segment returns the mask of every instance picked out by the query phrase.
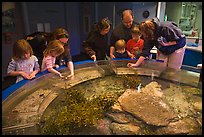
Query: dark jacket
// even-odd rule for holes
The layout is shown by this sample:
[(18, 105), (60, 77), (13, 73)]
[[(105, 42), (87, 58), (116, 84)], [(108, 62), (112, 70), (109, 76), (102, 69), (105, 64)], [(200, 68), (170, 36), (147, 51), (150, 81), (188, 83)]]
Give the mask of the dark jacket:
[(92, 55), (96, 55), (97, 60), (104, 60), (106, 56), (107, 53), (109, 53), (108, 50), (109, 49), (108, 42), (108, 38), (106, 33), (106, 35), (102, 35), (96, 30), (94, 29), (90, 32), (89, 32), (88, 36), (85, 41), (83, 41), (82, 45), (87, 55), (88, 54), (90, 58)]
[[(34, 33), (27, 35), (26, 38), (28, 42), (31, 46), (33, 50), (33, 54), (37, 57), (40, 65), (41, 65), (43, 57), (43, 52), (46, 48), (48, 43), (48, 39), (47, 39), (49, 34), (45, 32), (34, 32)], [(32, 39), (27, 39), (29, 37), (32, 37)]]
[(59, 65), (66, 65), (68, 61), (69, 62), (72, 61), (72, 57), (70, 51), (70, 47), (68, 43), (64, 45), (64, 51), (61, 55), (56, 58), (56, 62), (55, 63)]
[[(150, 50), (154, 47), (152, 46), (156, 46), (157, 49), (165, 55), (169, 55), (180, 48), (184, 47), (186, 43), (186, 38), (184, 34), (183, 34), (181, 30), (176, 24), (176, 23), (170, 21), (160, 22), (157, 20), (152, 19), (155, 24), (156, 29), (155, 36), (156, 34), (156, 39), (154, 40), (144, 40), (144, 47), (142, 53), (140, 55), (145, 57), (149, 55), (150, 54)], [(176, 43), (175, 45), (167, 46), (163, 46), (156, 40), (160, 37), (164, 37), (167, 42), (172, 41), (176, 41)]]
[(115, 53), (113, 55), (117, 58), (129, 58), (129, 56), (127, 52), (126, 50), (124, 53), (113, 52)]
[(138, 24), (137, 22), (133, 22), (132, 26), (130, 27), (132, 28), (127, 28), (121, 23), (116, 26), (113, 31), (110, 38), (110, 46), (114, 46), (116, 41), (120, 39), (124, 39), (126, 42), (127, 44), (128, 40), (132, 38), (131, 31), (131, 30), (134, 25), (138, 25)]

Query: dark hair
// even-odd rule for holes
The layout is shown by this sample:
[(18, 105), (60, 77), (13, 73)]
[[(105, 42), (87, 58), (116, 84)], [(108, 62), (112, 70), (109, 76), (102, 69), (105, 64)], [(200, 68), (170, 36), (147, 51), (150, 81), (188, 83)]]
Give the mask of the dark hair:
[(125, 13), (125, 12), (129, 12), (127, 13), (131, 14), (132, 17), (134, 17), (133, 12), (131, 9), (124, 9), (121, 15), (121, 17), (122, 21)]
[(100, 31), (109, 27), (110, 25), (111, 27), (111, 23), (109, 19), (108, 18), (108, 17), (101, 19), (97, 24), (97, 29)]
[(59, 28), (55, 29), (52, 33), (53, 37), (53, 39), (57, 39), (57, 40), (61, 38), (69, 38), (69, 35), (67, 31), (63, 28)]

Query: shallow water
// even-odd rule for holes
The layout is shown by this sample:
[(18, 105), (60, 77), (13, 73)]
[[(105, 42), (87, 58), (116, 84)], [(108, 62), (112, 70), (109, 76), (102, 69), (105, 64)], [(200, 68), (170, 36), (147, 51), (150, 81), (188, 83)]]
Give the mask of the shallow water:
[[(174, 83), (162, 80), (156, 78), (152, 79), (151, 77), (143, 76), (129, 75), (123, 76), (114, 75), (110, 76), (107, 76), (100, 78), (83, 82), (83, 83), (76, 85), (70, 88), (61, 89), (62, 94), (59, 94), (57, 98), (51, 103), (44, 113), (41, 119), (40, 130), (41, 128), (41, 134), (53, 134), (52, 130), (56, 130), (55, 134), (65, 134), (86, 135), (119, 134), (110, 130), (109, 126), (112, 121), (110, 119), (106, 122), (100, 126), (101, 123), (98, 123), (98, 127), (95, 123), (90, 123), (90, 125), (85, 125), (77, 126), (73, 129), (71, 128), (67, 129), (68, 126), (66, 124), (63, 126), (63, 119), (65, 122), (68, 118), (72, 117), (70, 121), (74, 122), (73, 121), (74, 118), (79, 121), (75, 123), (79, 124), (82, 119), (83, 114), (75, 115), (75, 113), (69, 110), (71, 109), (67, 97), (68, 94), (62, 93), (65, 92), (74, 91), (83, 93), (84, 97), (88, 100), (92, 100), (97, 97), (101, 95), (108, 94), (114, 95), (118, 94), (121, 95), (125, 90), (130, 88), (137, 89), (138, 84), (141, 83), (142, 87), (146, 86), (148, 84), (153, 81), (158, 82), (161, 86), (163, 94), (163, 99), (167, 100), (173, 111), (177, 114), (179, 119), (183, 119), (187, 123), (190, 121), (187, 119), (191, 119), (193, 124), (191, 125), (189, 124), (191, 130), (187, 133), (180, 133), (176, 130), (175, 134), (202, 134), (201, 130), (202, 124), (202, 105), (201, 90), (184, 85)], [(135, 118), (135, 124), (140, 127), (140, 131), (134, 134), (143, 134), (141, 135), (150, 134), (164, 134), (161, 132), (156, 132), (155, 127), (150, 126), (139, 120)], [(63, 114), (71, 114), (66, 116), (58, 116), (56, 115), (63, 112), (58, 111), (60, 110), (67, 111)], [(135, 84), (127, 81), (133, 79), (138, 79)], [(51, 118), (52, 118), (52, 122), (46, 121)], [(83, 105), (81, 108), (79, 106), (78, 110), (83, 109)], [(88, 113), (83, 111), (78, 111), (81, 113)], [(61, 121), (62, 123), (54, 123), (57, 122)], [(191, 92), (187, 89), (191, 88)], [(62, 125), (59, 127), (55, 126), (57, 125)], [(108, 118), (104, 116), (103, 119)], [(52, 129), (53, 125), (56, 127)], [(87, 119), (90, 117), (86, 117)]]
[[(17, 90), (2, 104), (2, 128), (3, 134), (10, 135), (24, 135), (55, 134), (88, 135), (115, 135), (131, 134), (135, 135), (170, 134), (194, 134), (192, 135), (202, 134), (201, 130), (202, 124), (202, 90), (195, 88), (199, 77), (192, 75), (182, 71), (176, 72), (173, 70), (159, 67), (159, 63), (149, 62), (144, 66), (140, 68), (127, 68), (126, 66), (127, 62), (119, 61), (119, 63), (115, 62), (118, 66), (112, 67), (106, 61), (98, 62), (99, 68), (93, 63), (86, 63), (75, 67), (75, 76), (69, 79), (61, 79), (54, 75), (48, 74), (28, 83)], [(165, 100), (177, 116), (178, 122), (170, 122), (168, 126), (162, 127), (147, 124), (149, 122), (124, 110), (122, 110), (118, 104), (118, 98), (124, 94), (129, 89), (134, 90), (137, 94), (137, 88), (140, 83), (142, 89), (154, 81), (158, 82), (161, 86), (161, 89), (163, 93), (162, 100)], [(146, 102), (147, 108), (143, 114), (150, 114), (153, 112), (148, 110), (160, 110), (154, 108), (156, 105), (150, 109), (148, 103), (155, 100), (153, 100)], [(66, 69), (62, 70), (63, 75), (67, 76), (69, 73)], [(139, 96), (143, 99), (147, 98), (144, 96)], [(101, 67), (104, 71), (101, 71)]]

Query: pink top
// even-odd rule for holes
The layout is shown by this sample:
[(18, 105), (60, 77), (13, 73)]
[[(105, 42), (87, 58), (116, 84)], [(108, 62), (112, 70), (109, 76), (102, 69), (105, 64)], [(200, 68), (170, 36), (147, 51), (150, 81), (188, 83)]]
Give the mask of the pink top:
[(41, 69), (41, 71), (44, 71), (50, 68), (53, 68), (55, 63), (56, 57), (53, 57), (49, 55), (48, 56), (43, 58)]

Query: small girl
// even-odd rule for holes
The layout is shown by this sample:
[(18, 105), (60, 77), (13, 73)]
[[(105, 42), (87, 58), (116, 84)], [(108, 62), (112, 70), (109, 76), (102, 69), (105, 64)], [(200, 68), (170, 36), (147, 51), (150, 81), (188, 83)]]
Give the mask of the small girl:
[(13, 49), (13, 56), (11, 61), (8, 66), (7, 70), (7, 74), (10, 76), (17, 76), (17, 78), (16, 83), (24, 79), (31, 79), (35, 78), (36, 74), (40, 71), (39, 65), (37, 57), (33, 55), (33, 51), (31, 46), (30, 45), (26, 40), (22, 39), (21, 40), (17, 40), (14, 44)]
[(64, 51), (63, 43), (58, 40), (54, 40), (50, 42), (49, 43), (47, 47), (44, 51), (43, 53), (44, 57), (42, 63), (41, 70), (42, 72), (46, 70), (47, 70), (52, 73), (59, 75), (62, 78), (63, 77), (60, 72), (54, 69), (54, 67), (57, 68), (59, 68), (59, 65), (55, 64), (56, 58), (57, 57), (63, 53)]
[(132, 39), (128, 40), (127, 45), (127, 49), (132, 55), (133, 53), (135, 57), (138, 58), (139, 54), (141, 53), (144, 46), (144, 40), (139, 37), (141, 37), (141, 33), (139, 29), (135, 24), (131, 30)]
[(115, 51), (113, 55), (116, 57), (114, 58), (130, 58), (128, 57), (134, 58), (134, 55), (130, 53), (130, 52), (126, 50), (126, 44), (125, 40), (121, 39), (120, 38), (117, 42), (116, 40), (115, 47)]

